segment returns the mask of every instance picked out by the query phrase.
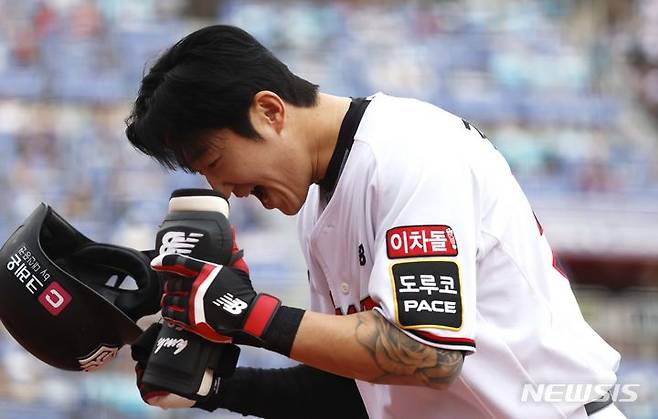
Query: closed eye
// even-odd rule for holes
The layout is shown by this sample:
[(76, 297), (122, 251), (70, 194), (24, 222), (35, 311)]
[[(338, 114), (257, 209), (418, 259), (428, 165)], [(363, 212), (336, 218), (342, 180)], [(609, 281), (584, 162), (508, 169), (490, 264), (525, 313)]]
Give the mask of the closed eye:
[(209, 168), (214, 168), (221, 159), (221, 156), (212, 161), (206, 166)]

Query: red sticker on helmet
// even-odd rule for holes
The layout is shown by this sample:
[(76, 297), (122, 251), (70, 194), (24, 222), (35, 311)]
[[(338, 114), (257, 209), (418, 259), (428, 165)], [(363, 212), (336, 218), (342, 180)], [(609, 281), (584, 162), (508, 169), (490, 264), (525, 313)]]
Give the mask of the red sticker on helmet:
[(52, 282), (37, 299), (45, 309), (53, 316), (58, 316), (72, 300), (71, 296), (58, 282)]
[(387, 241), (387, 254), (390, 259), (414, 257), (441, 256), (456, 256), (458, 253), (457, 244), (453, 230), (448, 225), (418, 225), (416, 226), (405, 226), (393, 228), (387, 231), (386, 239)]

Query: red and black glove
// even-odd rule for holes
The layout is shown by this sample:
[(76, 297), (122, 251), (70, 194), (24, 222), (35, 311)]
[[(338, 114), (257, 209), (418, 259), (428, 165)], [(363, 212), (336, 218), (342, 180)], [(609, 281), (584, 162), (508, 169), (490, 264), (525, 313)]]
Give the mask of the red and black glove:
[[(172, 272), (178, 275), (166, 275), (167, 279), (164, 285), (164, 290), (161, 298), (160, 303), (163, 308), (163, 315), (169, 322), (198, 334), (208, 340), (218, 343), (228, 343), (233, 341), (233, 338), (219, 333), (208, 325), (204, 325), (205, 321), (201, 321), (196, 330), (189, 327), (191, 325), (184, 319), (180, 320), (175, 315), (164, 315), (166, 305), (172, 305), (166, 310), (181, 312), (194, 304), (189, 304), (190, 295), (193, 290), (194, 285), (193, 281), (185, 280), (180, 280), (179, 273), (172, 267), (168, 267), (160, 268), (154, 265), (152, 269), (163, 272)], [(231, 226), (232, 241), (231, 258), (228, 264), (239, 274), (248, 276), (249, 272), (249, 268), (243, 256), (243, 250), (239, 249), (236, 239), (236, 233), (235, 228)], [(196, 276), (196, 273), (192, 272), (189, 276)], [(175, 304), (169, 304), (173, 300)], [(155, 262), (157, 258), (152, 261)]]
[(249, 269), (247, 264), (243, 256), (243, 250), (239, 249), (236, 239), (236, 232), (235, 227), (231, 226), (232, 241), (231, 258), (229, 265), (230, 266), (244, 272), (248, 275), (249, 273)]
[(177, 274), (166, 282), (165, 289), (161, 302), (163, 317), (168, 321), (200, 335), (208, 340), (219, 342), (226, 336), (238, 338), (238, 342), (263, 347), (265, 334), (281, 304), (279, 299), (267, 294), (257, 294), (253, 288), (247, 272), (231, 266), (224, 266), (177, 254), (169, 254), (156, 257), (150, 264), (155, 271)]
[(231, 340), (235, 343), (256, 346), (262, 346), (282, 354), (288, 356), (305, 310), (282, 306), (279, 298), (266, 294), (258, 294), (254, 291), (249, 276), (249, 270), (236, 243), (235, 231), (232, 227), (233, 245), (230, 266), (225, 266), (177, 254), (161, 255), (152, 260), (151, 265), (155, 271), (173, 273), (165, 284), (165, 289), (161, 300), (162, 314), (167, 321), (199, 335), (208, 340), (221, 343)]

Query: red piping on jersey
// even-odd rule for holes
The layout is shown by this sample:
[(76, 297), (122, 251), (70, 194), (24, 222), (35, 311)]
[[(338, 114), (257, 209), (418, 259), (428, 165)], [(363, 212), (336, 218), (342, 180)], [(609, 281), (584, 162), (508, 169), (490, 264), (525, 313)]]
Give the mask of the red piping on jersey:
[(559, 262), (555, 250), (552, 250), (553, 262), (553, 266), (562, 276), (568, 280), (569, 280), (568, 276), (567, 275), (562, 269), (559, 264)]
[(362, 311), (367, 311), (371, 310), (378, 305), (375, 302), (372, 298), (368, 296), (360, 302), (361, 310)]
[(421, 331), (417, 330), (406, 330), (427, 340), (438, 343), (462, 343), (471, 346), (475, 346), (475, 342), (473, 339), (458, 337), (449, 337), (437, 336), (428, 332)]
[[(552, 256), (553, 258), (552, 265), (562, 276), (568, 280), (569, 280), (568, 276), (567, 275), (560, 266), (557, 257), (555, 250), (551, 248)], [(536, 221), (537, 227), (538, 227), (540, 236), (543, 236), (544, 230), (536, 215), (533, 210), (533, 215)]]

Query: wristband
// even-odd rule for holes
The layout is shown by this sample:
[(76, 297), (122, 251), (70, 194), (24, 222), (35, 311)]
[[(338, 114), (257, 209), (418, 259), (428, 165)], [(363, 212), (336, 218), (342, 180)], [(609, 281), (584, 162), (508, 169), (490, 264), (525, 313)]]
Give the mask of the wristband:
[(297, 332), (305, 312), (305, 310), (286, 306), (281, 306), (276, 312), (263, 336), (264, 346), (267, 349), (281, 354), (287, 357), (289, 357)]
[[(268, 327), (263, 336), (264, 343), (263, 347), (267, 349), (289, 357), (300, 324), (306, 310), (285, 306), (280, 306), (271, 320)], [(209, 395), (205, 398), (198, 401), (193, 407), (205, 410), (211, 412), (220, 407), (227, 408), (230, 410), (234, 410), (227, 406), (227, 401), (222, 399), (222, 390), (228, 385), (239, 388), (249, 382), (249, 378), (253, 375), (253, 371), (258, 371), (251, 368), (239, 368), (240, 373), (236, 374), (225, 380), (218, 379), (214, 381)], [(253, 344), (245, 341), (241, 342), (239, 338), (237, 343)]]

